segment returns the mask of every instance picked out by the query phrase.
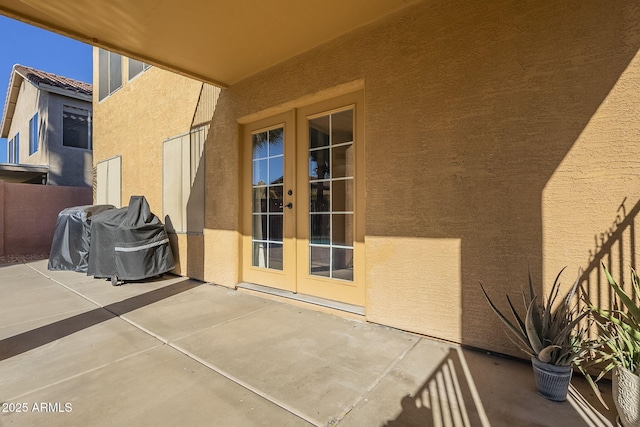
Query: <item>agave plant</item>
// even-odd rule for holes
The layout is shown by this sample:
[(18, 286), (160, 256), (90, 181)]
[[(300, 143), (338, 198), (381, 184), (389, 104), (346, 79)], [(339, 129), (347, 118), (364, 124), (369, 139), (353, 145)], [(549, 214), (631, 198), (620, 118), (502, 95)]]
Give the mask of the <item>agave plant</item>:
[(579, 282), (580, 270), (576, 281), (567, 294), (558, 301), (560, 293), (560, 277), (566, 266), (557, 275), (549, 294), (546, 299), (541, 298), (535, 292), (530, 271), (529, 275), (529, 294), (522, 292), (525, 314), (520, 315), (507, 294), (507, 300), (510, 311), (513, 317), (513, 321), (509, 320), (494, 304), (481, 284), (481, 288), (492, 309), (507, 327), (510, 332), (509, 337), (521, 350), (542, 362), (559, 366), (579, 365), (593, 348), (584, 341), (588, 328), (587, 322), (580, 323), (590, 313), (585, 310), (580, 310), (577, 299), (573, 301)]
[[(640, 375), (640, 308), (634, 300), (614, 279), (603, 262), (602, 265), (608, 282), (615, 295), (613, 302), (613, 309), (606, 310), (594, 305), (588, 300), (588, 296), (584, 293), (583, 298), (588, 308), (595, 314), (594, 320), (599, 332), (598, 341), (601, 345), (579, 368), (590, 384), (596, 395), (605, 408), (609, 409), (595, 383), (616, 367), (623, 367), (636, 375)], [(640, 296), (640, 280), (635, 270), (631, 270), (632, 286), (635, 295)], [(601, 371), (594, 382), (588, 371), (593, 366)]]
[[(610, 371), (617, 366), (621, 366), (640, 376), (640, 308), (631, 296), (627, 294), (613, 278), (603, 263), (604, 271), (610, 286), (614, 290), (616, 297), (613, 310), (606, 310), (595, 306), (585, 297), (588, 308), (599, 315), (595, 320), (600, 333), (600, 337), (603, 347), (598, 353), (600, 357), (592, 362), (603, 367), (597, 379), (601, 378)], [(640, 280), (635, 270), (631, 270), (632, 286), (635, 294), (640, 296)], [(622, 302), (622, 307), (617, 303)]]

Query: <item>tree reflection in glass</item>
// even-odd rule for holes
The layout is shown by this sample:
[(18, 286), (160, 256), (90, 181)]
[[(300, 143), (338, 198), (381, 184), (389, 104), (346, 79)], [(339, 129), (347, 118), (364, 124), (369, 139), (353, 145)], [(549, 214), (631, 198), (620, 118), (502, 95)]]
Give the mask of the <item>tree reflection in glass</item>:
[(253, 202), (252, 239), (253, 243), (252, 266), (283, 270), (282, 248), (283, 232), (284, 159), (284, 129), (280, 127), (252, 135), (252, 148), (253, 166), (252, 170)]
[(309, 119), (309, 215), (310, 275), (353, 281), (353, 232), (354, 228), (353, 197), (354, 164), (353, 151), (353, 108)]

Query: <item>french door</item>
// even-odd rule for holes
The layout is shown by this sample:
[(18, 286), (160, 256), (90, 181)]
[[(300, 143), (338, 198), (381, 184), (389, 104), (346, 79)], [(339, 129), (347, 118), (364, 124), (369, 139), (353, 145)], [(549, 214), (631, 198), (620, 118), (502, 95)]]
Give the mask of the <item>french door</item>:
[(361, 176), (364, 164), (363, 155), (362, 93), (359, 92), (309, 106), (244, 126), (245, 166), (244, 197), (243, 280), (249, 282), (361, 306), (364, 306), (364, 259), (363, 184)]

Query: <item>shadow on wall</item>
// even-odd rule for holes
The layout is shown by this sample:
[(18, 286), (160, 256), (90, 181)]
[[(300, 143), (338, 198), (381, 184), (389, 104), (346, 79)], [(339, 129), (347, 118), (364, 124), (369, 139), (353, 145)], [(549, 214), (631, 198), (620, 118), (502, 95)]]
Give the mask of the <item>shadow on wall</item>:
[[(172, 233), (172, 246), (177, 265), (181, 269), (177, 273), (204, 281), (204, 240), (206, 185), (205, 179), (206, 165), (206, 146), (211, 137), (211, 122), (215, 111), (220, 89), (203, 82), (194, 113), (189, 133), (173, 140), (179, 141), (178, 151), (183, 158), (180, 169), (179, 185), (173, 189), (181, 194), (178, 211), (174, 212), (178, 217), (172, 219), (170, 215), (165, 215), (165, 224)], [(188, 189), (184, 189), (184, 179), (189, 179)], [(184, 197), (184, 191), (188, 191), (188, 197)], [(175, 159), (171, 159), (171, 163), (176, 164)], [(189, 156), (188, 160), (183, 157)], [(163, 156), (167, 155), (166, 151)]]
[[(482, 298), (477, 285), (478, 280), (502, 286), (501, 292), (511, 292), (525, 284), (529, 263), (535, 283), (541, 284), (543, 275), (543, 236), (542, 195), (545, 186), (638, 51), (640, 21), (629, 19), (631, 9), (637, 7), (628, 2), (616, 8), (592, 3), (533, 3), (493, 2), (490, 18), (475, 24), (473, 15), (461, 19), (454, 6), (443, 12), (449, 38), (435, 37), (441, 45), (430, 59), (434, 82), (438, 82), (433, 108), (429, 108), (430, 137), (418, 153), (429, 172), (415, 171), (421, 182), (413, 182), (413, 188), (425, 188), (420, 198), (439, 201), (418, 214), (418, 236), (435, 237), (439, 234), (461, 238), (462, 342), (486, 348), (488, 328), (479, 318), (496, 320), (485, 304), (483, 316), (477, 313)], [(595, 158), (594, 164), (585, 165), (585, 171), (599, 168)], [(574, 177), (579, 178), (584, 171), (577, 170)], [(417, 203), (406, 200), (408, 207)], [(517, 10), (521, 5), (527, 12)]]
[[(526, 281), (528, 263), (536, 284), (543, 276), (543, 239), (542, 194), (545, 186), (639, 50), (640, 23), (638, 3), (627, 1), (611, 5), (570, 1), (561, 3), (519, 3), (507, 1), (475, 6), (465, 14), (460, 12), (463, 8), (449, 2), (427, 18), (406, 17), (406, 26), (416, 25), (415, 34), (421, 34), (419, 41), (405, 43), (406, 60), (396, 66), (409, 70), (429, 70), (409, 87), (387, 77), (386, 87), (399, 87), (393, 98), (406, 105), (376, 105), (375, 88), (367, 92), (368, 128), (367, 153), (367, 235), (461, 239), (461, 342), (485, 348), (491, 341), (486, 331), (498, 331), (479, 319), (497, 321), (483, 303), (477, 281), (501, 286), (493, 292), (510, 292)], [(394, 146), (393, 164), (377, 168), (376, 163), (388, 156), (389, 146), (374, 142), (382, 140), (416, 142)], [(414, 113), (394, 124), (380, 116), (393, 109), (408, 110)], [(577, 179), (601, 167), (597, 158), (574, 173)], [(407, 74), (398, 73), (397, 79), (407, 79)], [(511, 346), (505, 339), (501, 347)]]
[(636, 294), (630, 282), (632, 269), (636, 270), (636, 250), (637, 246), (635, 221), (640, 211), (640, 199), (629, 210), (626, 197), (617, 209), (617, 215), (608, 229), (598, 235), (594, 236), (594, 248), (589, 251), (589, 263), (581, 277), (581, 291), (585, 293), (589, 300), (596, 306), (610, 310), (614, 308), (612, 301), (614, 300), (612, 291), (605, 276), (602, 266), (604, 264), (617, 282), (637, 300), (640, 296)]

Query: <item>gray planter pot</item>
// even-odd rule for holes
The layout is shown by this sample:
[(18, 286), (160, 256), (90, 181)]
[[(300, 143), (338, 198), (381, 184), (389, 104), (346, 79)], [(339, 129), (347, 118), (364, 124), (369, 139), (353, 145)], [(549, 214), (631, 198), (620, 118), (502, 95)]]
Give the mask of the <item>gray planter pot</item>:
[(566, 401), (568, 390), (572, 375), (573, 370), (572, 366), (558, 366), (542, 362), (536, 358), (531, 357), (536, 385), (539, 394), (548, 399), (554, 401)]
[(618, 412), (620, 424), (624, 427), (640, 427), (640, 377), (623, 367), (619, 366), (614, 369), (612, 380), (612, 394), (615, 406)]

